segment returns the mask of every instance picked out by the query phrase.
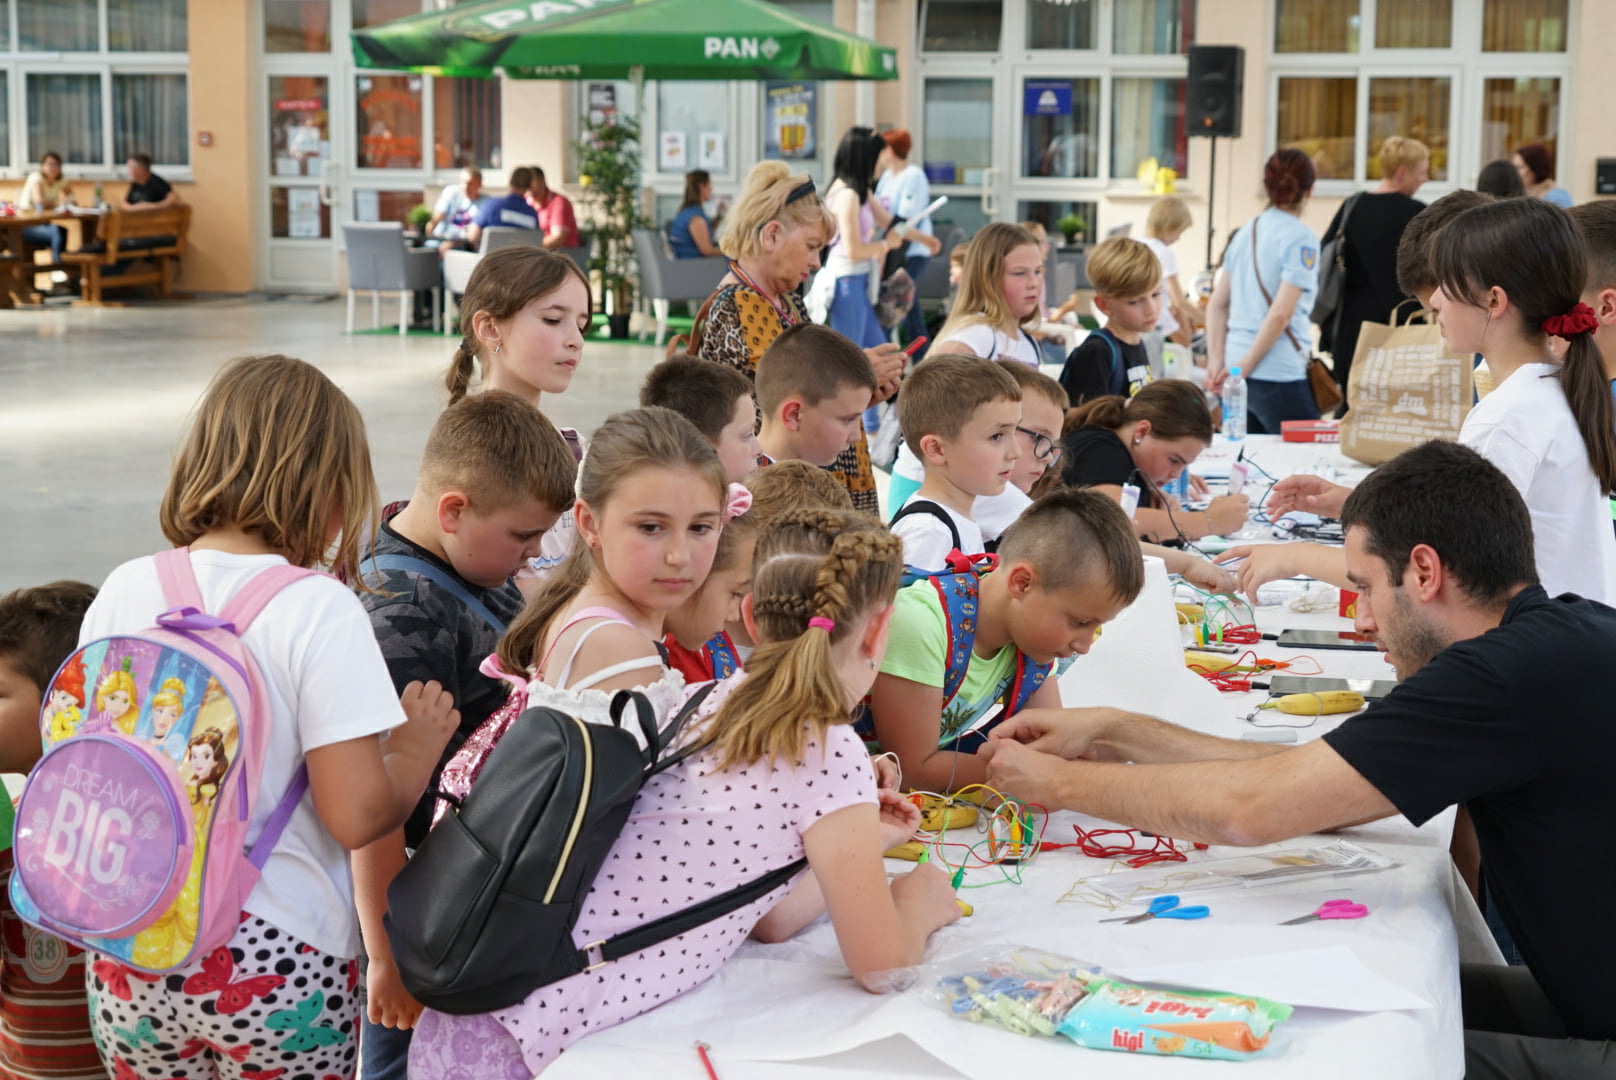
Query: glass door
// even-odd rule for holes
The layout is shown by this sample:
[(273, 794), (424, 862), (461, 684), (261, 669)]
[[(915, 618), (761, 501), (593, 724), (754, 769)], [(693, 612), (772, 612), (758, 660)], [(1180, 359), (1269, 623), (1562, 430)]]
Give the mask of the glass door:
[(959, 61), (928, 66), (922, 87), (921, 129), (915, 154), (926, 172), (933, 196), (948, 195), (950, 202), (934, 216), (934, 225), (958, 225), (968, 237), (991, 220), (1010, 220), (1015, 208), (1008, 203), (1010, 180), (1006, 167), (1012, 150), (1006, 125), (993, 123), (1003, 78), (992, 66)]
[(266, 107), (268, 215), (264, 286), (272, 291), (323, 292), (337, 288), (337, 267), (333, 212), (340, 182), (341, 130), (332, 120), (332, 72), (305, 64), (301, 72), (266, 75)]

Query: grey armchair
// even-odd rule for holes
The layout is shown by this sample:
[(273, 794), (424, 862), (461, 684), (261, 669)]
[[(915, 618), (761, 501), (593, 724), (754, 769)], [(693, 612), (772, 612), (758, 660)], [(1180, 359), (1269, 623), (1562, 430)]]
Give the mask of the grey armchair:
[(483, 229), (479, 241), (479, 254), (485, 254), (509, 246), (542, 246), (543, 236), (536, 228), (531, 229), (511, 226), (490, 226)]
[(941, 246), (937, 255), (932, 257), (916, 286), (916, 300), (945, 300), (949, 294), (949, 257), (954, 248), (964, 241), (964, 230), (954, 225), (944, 225), (937, 227), (935, 234)]
[(407, 334), (410, 322), (412, 297), (415, 290), (431, 290), (434, 330), (438, 329), (440, 276), (439, 258), (435, 250), (409, 248), (405, 243), (402, 223), (344, 223), (343, 231), (347, 257), (347, 332), (354, 333), (356, 294), (362, 291), (371, 292), (374, 323), (381, 325), (380, 294), (386, 292), (399, 294), (399, 334)]
[(721, 256), (692, 259), (675, 259), (665, 246), (661, 232), (647, 229), (633, 229), (632, 237), (640, 269), (642, 294), (650, 298), (657, 321), (656, 344), (660, 346), (666, 341), (671, 301), (703, 301), (713, 292), (728, 269), (728, 260)]

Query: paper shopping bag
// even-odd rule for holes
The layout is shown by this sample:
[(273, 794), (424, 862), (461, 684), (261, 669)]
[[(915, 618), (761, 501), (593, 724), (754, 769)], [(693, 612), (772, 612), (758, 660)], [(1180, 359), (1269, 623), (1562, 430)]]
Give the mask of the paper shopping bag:
[(1394, 324), (1363, 323), (1357, 343), (1348, 385), (1349, 411), (1340, 424), (1341, 452), (1370, 466), (1384, 463), (1402, 451), (1432, 439), (1456, 439), (1472, 402), (1472, 357), (1449, 354), (1437, 327), (1417, 315), (1400, 325)]

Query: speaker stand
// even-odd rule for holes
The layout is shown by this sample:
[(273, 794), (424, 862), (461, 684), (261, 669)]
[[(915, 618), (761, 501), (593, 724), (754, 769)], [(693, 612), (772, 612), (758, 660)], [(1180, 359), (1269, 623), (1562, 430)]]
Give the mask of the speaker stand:
[(1216, 136), (1210, 136), (1210, 154), (1208, 176), (1207, 227), (1207, 238), (1206, 271), (1212, 271), (1214, 264), (1214, 250), (1213, 246), (1214, 234), (1213, 218), (1215, 203), (1216, 163)]

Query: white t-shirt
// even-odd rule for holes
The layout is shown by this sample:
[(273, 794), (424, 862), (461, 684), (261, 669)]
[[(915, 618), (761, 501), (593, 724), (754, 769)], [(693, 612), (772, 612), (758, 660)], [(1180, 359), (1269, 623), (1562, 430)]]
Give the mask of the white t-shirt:
[[(902, 540), (905, 564), (926, 571), (938, 571), (946, 568), (946, 557), (956, 546), (947, 526), (932, 513), (916, 513), (895, 522), (890, 528), (892, 533)], [(936, 503), (951, 518), (959, 537), (959, 550), (968, 555), (981, 554), (984, 550), (982, 533), (977, 523), (947, 507)], [(917, 501), (928, 501), (918, 492), (903, 503), (905, 507)]]
[(976, 499), (973, 508), (973, 516), (984, 540), (990, 542), (998, 540), (1008, 528), (1031, 504), (1033, 500), (1012, 483), (1007, 483), (1003, 492), (995, 496), (981, 496)]
[(1038, 346), (1025, 331), (1019, 330), (1011, 336), (984, 323), (977, 323), (957, 332), (951, 332), (947, 340), (963, 345), (977, 356), (993, 360), (1009, 359), (1021, 361), (1035, 367), (1041, 362)]
[(1520, 367), (1471, 410), (1463, 424), (1458, 441), (1480, 453), (1507, 475), (1523, 496), (1531, 516), (1538, 574), (1550, 596), (1570, 592), (1609, 605), (1616, 604), (1616, 537), (1610, 517), (1610, 505), (1588, 461), (1584, 443), (1557, 376), (1559, 368), (1550, 364), (1530, 364)]
[(1172, 334), (1178, 330), (1179, 326), (1172, 312), (1171, 298), (1168, 294), (1167, 280), (1177, 276), (1178, 272), (1177, 260), (1170, 247), (1157, 238), (1147, 236), (1143, 241), (1157, 257), (1162, 269), (1161, 307), (1155, 329), (1165, 334)]
[[(264, 680), (271, 728), (262, 782), (246, 841), (255, 842), (308, 750), (357, 738), (380, 735), (406, 720), (365, 610), (354, 593), (336, 580), (324, 576), (298, 581), (273, 598), (243, 636)], [(247, 900), (244, 909), (326, 954), (340, 958), (356, 957), (361, 948), (348, 853), (320, 823), (306, 792), (265, 865), (262, 876)], [(158, 615), (172, 605), (165, 602), (154, 559), (148, 556), (123, 564), (109, 575), (82, 622), (80, 643), (115, 634), (136, 634), (154, 625)], [(201, 551), (192, 554), (192, 563), (207, 610), (216, 614), (257, 572), (286, 562), (278, 556)]]

